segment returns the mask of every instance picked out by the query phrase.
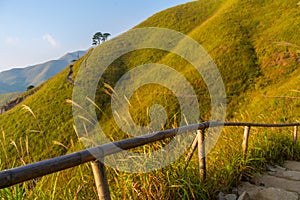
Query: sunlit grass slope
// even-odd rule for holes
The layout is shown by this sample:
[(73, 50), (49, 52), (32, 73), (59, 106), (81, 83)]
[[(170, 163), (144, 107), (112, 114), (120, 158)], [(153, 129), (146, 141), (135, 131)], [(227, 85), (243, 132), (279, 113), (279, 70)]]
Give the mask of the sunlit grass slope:
[[(143, 22), (136, 27), (157, 27), (173, 29), (189, 36), (201, 44), (217, 65), (223, 78), (227, 96), (227, 121), (267, 122), (272, 123), (291, 122), (300, 121), (300, 21), (300, 9), (297, 5), (298, 0), (279, 0), (275, 1), (263, 0), (199, 0), (162, 11)], [(208, 156), (209, 173), (207, 183), (199, 183), (197, 161), (194, 157), (187, 170), (183, 170), (184, 158), (164, 169), (145, 174), (128, 174), (109, 168), (108, 175), (112, 197), (116, 199), (213, 199), (220, 190), (227, 191), (238, 183), (242, 177), (248, 177), (250, 173), (262, 167), (265, 162), (281, 162), (284, 158), (297, 159), (297, 149), (290, 146), (291, 129), (255, 129), (251, 130), (249, 159), (243, 162), (241, 151), (242, 129), (225, 128), (215, 148)], [(0, 116), (0, 126), (2, 133), (0, 137), (0, 169), (9, 168), (75, 151), (83, 148), (78, 139), (73, 127), (72, 107), (71, 103), (73, 86), (65, 79), (69, 71), (67, 65), (65, 70), (45, 83), (37, 92), (12, 110)], [(184, 75), (194, 88), (199, 99), (201, 115), (199, 121), (210, 120), (210, 98), (206, 85), (192, 65), (179, 56), (164, 51), (152, 49), (144, 49), (125, 54), (113, 62), (100, 79), (95, 101), (102, 110), (96, 109), (101, 126), (112, 140), (117, 140), (130, 137), (118, 129), (112, 115), (110, 105), (110, 96), (113, 92), (110, 87), (114, 87), (123, 74), (137, 66), (148, 63), (158, 63), (167, 65)], [(87, 164), (79, 167), (55, 174), (30, 182), (26, 186), (14, 187), (0, 191), (0, 197), (12, 199), (19, 194), (30, 198), (61, 199), (95, 199), (96, 195), (90, 168)], [(169, 89), (156, 85), (146, 85), (136, 91), (130, 99), (131, 107), (130, 111), (136, 123), (144, 126), (149, 124), (148, 112), (151, 105), (160, 104), (166, 108), (168, 119), (163, 129), (179, 126), (180, 110), (175, 96)], [(75, 76), (81, 64), (92, 63), (100, 51), (96, 48), (74, 64)], [(158, 143), (136, 150), (147, 152), (152, 150), (148, 147), (158, 148), (165, 143)], [(91, 54), (86, 63), (84, 60)]]

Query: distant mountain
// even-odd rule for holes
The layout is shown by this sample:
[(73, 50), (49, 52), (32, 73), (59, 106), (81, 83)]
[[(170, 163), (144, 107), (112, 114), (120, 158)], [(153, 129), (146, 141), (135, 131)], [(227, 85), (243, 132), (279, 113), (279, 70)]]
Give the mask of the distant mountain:
[(72, 61), (76, 60), (84, 55), (87, 51), (75, 51), (77, 52), (68, 53), (62, 57), (56, 60), (52, 60), (41, 64), (31, 66), (24, 68), (16, 68), (6, 71), (0, 72), (0, 94), (3, 94), (15, 92), (21, 92), (25, 91), (30, 84), (36, 86), (43, 82), (47, 80), (61, 71), (69, 65)]

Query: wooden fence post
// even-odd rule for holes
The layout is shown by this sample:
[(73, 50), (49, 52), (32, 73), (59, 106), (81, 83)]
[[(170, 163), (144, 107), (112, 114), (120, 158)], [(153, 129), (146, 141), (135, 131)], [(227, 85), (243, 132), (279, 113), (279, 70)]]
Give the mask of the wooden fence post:
[(243, 143), (242, 146), (243, 150), (244, 160), (246, 160), (248, 148), (248, 142), (250, 131), (250, 126), (245, 126), (244, 131)]
[(198, 135), (198, 152), (199, 164), (200, 180), (202, 181), (206, 179), (206, 167), (205, 150), (205, 129), (203, 129), (196, 131), (198, 132), (197, 137)]
[(187, 168), (190, 161), (198, 145), (198, 133), (199, 135), (198, 131), (197, 134), (193, 142), (189, 152), (188, 153), (188, 154), (185, 160), (186, 161), (184, 169), (185, 169)]
[(107, 178), (104, 164), (97, 160), (98, 161), (95, 161), (91, 162), (93, 172), (96, 186), (97, 188), (98, 196), (100, 200), (111, 200), (109, 188), (108, 182)]
[(296, 145), (298, 136), (298, 126), (294, 126), (294, 133), (293, 144)]

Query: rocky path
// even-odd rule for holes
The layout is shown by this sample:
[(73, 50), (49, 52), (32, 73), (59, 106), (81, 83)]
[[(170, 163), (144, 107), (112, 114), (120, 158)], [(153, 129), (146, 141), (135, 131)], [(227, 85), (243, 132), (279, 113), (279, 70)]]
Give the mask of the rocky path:
[(268, 166), (268, 171), (264, 174), (254, 178), (252, 183), (247, 182), (243, 182), (241, 186), (237, 188), (236, 193), (238, 194), (220, 194), (219, 197), (220, 200), (300, 200), (300, 162), (290, 161), (286, 161), (284, 167), (277, 166), (273, 167)]

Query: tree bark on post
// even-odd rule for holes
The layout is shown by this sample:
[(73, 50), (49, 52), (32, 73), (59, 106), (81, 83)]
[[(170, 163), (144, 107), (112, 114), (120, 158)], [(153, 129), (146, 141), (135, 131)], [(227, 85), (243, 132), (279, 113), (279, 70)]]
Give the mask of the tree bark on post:
[(206, 179), (206, 167), (205, 150), (205, 129), (203, 129), (196, 131), (198, 132), (197, 137), (198, 135), (198, 152), (199, 164), (200, 180), (203, 181)]
[(242, 143), (243, 152), (244, 160), (246, 160), (247, 156), (248, 147), (248, 143), (250, 131), (250, 126), (245, 126), (244, 130), (243, 145)]
[(298, 136), (298, 126), (294, 126), (294, 133), (293, 144), (296, 145)]
[(97, 160), (98, 161), (95, 161), (91, 162), (93, 172), (96, 186), (97, 188), (98, 196), (100, 200), (111, 200), (109, 188), (105, 167), (103, 163)]

